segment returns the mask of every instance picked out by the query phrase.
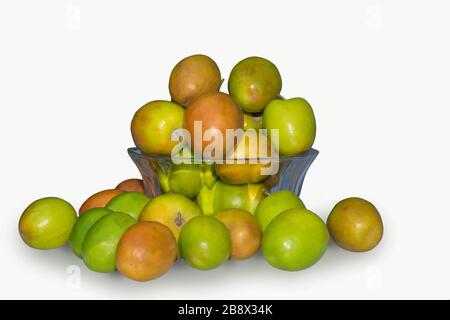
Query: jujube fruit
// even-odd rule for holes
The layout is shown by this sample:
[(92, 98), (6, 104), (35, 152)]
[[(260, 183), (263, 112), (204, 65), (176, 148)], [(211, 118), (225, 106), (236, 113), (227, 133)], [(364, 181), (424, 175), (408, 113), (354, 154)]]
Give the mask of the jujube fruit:
[(337, 244), (339, 246), (347, 250), (358, 252), (362, 252), (371, 250), (380, 242), (383, 235), (383, 223), (380, 215), (376, 207), (368, 201), (361, 198), (354, 197), (345, 199), (336, 204), (332, 210), (327, 220), (327, 225), (331, 236)]
[(172, 100), (181, 105), (186, 107), (187, 106), (198, 97), (206, 93), (219, 91), (222, 81), (220, 71), (216, 63), (209, 57), (205, 55), (197, 54), (185, 58), (176, 64), (170, 75), (169, 84), (169, 89)]
[(119, 272), (129, 278), (138, 281), (148, 281), (159, 277), (167, 272), (171, 267), (176, 259), (177, 253), (177, 243), (171, 231), (165, 226), (157, 222), (139, 222), (131, 227), (124, 233), (117, 246), (116, 265)]

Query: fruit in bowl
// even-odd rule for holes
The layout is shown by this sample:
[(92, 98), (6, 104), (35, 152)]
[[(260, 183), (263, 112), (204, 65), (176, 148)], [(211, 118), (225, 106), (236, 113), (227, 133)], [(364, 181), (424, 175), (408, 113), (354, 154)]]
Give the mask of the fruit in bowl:
[(252, 183), (241, 185), (232, 185), (226, 184), (221, 181), (217, 181), (212, 188), (203, 187), (197, 197), (197, 202), (204, 215), (212, 215), (220, 211), (227, 209), (243, 209), (253, 214), (258, 204), (265, 196), (266, 191), (263, 184), (252, 184)]
[(231, 155), (227, 157), (226, 162), (222, 163), (216, 163), (214, 167), (217, 174), (223, 182), (230, 184), (237, 184), (258, 183), (266, 179), (269, 175), (273, 175), (277, 173), (278, 158), (278, 154), (270, 140), (263, 134), (254, 130), (248, 130), (240, 139), (236, 147), (233, 151)]
[[(131, 124), (131, 131), (136, 147), (127, 150), (144, 179), (127, 179), (114, 188), (101, 191), (88, 198), (80, 208), (78, 220), (72, 206), (63, 200), (56, 198), (44, 198), (32, 203), (23, 213), (19, 221), (19, 232), (24, 242), (33, 248), (48, 249), (63, 246), (69, 238), (72, 251), (84, 261), (88, 268), (98, 272), (111, 272), (117, 269), (125, 277), (138, 281), (152, 280), (168, 272), (177, 258), (182, 258), (195, 269), (206, 270), (216, 268), (230, 259), (239, 260), (251, 257), (260, 250), (269, 264), (282, 270), (297, 271), (310, 267), (322, 257), (327, 247), (329, 237), (328, 232), (340, 247), (353, 251), (367, 251), (376, 246), (382, 238), (383, 226), (379, 213), (370, 202), (354, 197), (342, 201), (333, 208), (326, 225), (316, 214), (306, 209), (299, 196), (306, 172), (319, 151), (312, 149), (316, 132), (315, 116), (309, 103), (303, 98), (284, 99), (280, 94), (283, 82), (276, 66), (264, 57), (250, 57), (242, 60), (233, 68), (228, 81), (229, 94), (219, 92), (222, 81), (219, 68), (212, 59), (204, 55), (193, 55), (182, 60), (173, 68), (169, 81), (169, 91), (172, 101), (155, 100), (144, 105), (134, 114)], [(252, 140), (252, 134), (263, 133)]]
[(193, 151), (198, 155), (207, 155), (206, 158), (213, 158), (222, 159), (234, 145), (235, 137), (228, 141), (226, 131), (229, 130), (243, 129), (243, 114), (241, 109), (230, 95), (220, 92), (205, 94), (199, 97), (186, 108), (184, 119), (184, 126), (188, 131), (190, 136), (188, 140)]
[(166, 193), (171, 192), (183, 195), (191, 199), (193, 199), (200, 191), (203, 186), (211, 187), (217, 179), (212, 165), (204, 164), (183, 164), (185, 163), (177, 164), (172, 163), (166, 168), (161, 168), (161, 166), (156, 165), (159, 183), (163, 192)]
[(231, 72), (228, 83), (228, 89), (230, 94), (242, 108), (245, 112), (254, 113), (261, 112), (270, 101), (274, 99), (279, 95), (282, 88), (282, 81), (280, 73), (275, 65), (270, 61), (261, 57), (248, 57), (235, 65)]
[(171, 137), (174, 130), (178, 129), (183, 127), (184, 108), (172, 102), (160, 100), (156, 100), (148, 103), (141, 107), (134, 115), (131, 124), (131, 131), (134, 142), (139, 149), (148, 154), (171, 155), (172, 149), (177, 145), (177, 141), (172, 141)]
[(245, 112), (243, 114), (244, 120), (243, 129), (246, 131), (250, 129), (258, 130), (262, 128), (262, 116), (260, 115), (255, 115)]
[(314, 142), (316, 134), (316, 123), (313, 111), (309, 103), (303, 97), (283, 100), (279, 99), (272, 100), (266, 107), (263, 114), (263, 126), (267, 131), (268, 136), (271, 137), (272, 133), (272, 129), (278, 130), (279, 139), (273, 139), (273, 142), (279, 151), (280, 155), (285, 156), (290, 156), (302, 153), (310, 149)]
[(177, 103), (185, 107), (189, 105), (193, 101), (200, 96), (206, 93), (215, 92), (219, 91), (222, 81), (220, 71), (216, 63), (209, 57), (205, 55), (197, 54), (185, 58), (178, 62), (171, 72), (169, 82), (169, 89), (172, 100)]

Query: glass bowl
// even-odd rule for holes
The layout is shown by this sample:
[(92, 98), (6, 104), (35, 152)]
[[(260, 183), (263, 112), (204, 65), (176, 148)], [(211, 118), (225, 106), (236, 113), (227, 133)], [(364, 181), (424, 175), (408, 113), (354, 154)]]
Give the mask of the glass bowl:
[[(263, 181), (266, 191), (270, 193), (282, 190), (288, 190), (293, 192), (299, 196), (301, 192), (302, 186), (307, 172), (310, 166), (318, 155), (319, 150), (311, 149), (301, 154), (293, 156), (280, 156), (278, 160), (278, 172)], [(153, 155), (144, 153), (137, 148), (133, 147), (128, 149), (128, 153), (140, 172), (142, 176), (147, 196), (153, 198), (164, 193), (164, 182), (160, 180), (161, 174), (168, 175), (175, 168), (170, 156)]]

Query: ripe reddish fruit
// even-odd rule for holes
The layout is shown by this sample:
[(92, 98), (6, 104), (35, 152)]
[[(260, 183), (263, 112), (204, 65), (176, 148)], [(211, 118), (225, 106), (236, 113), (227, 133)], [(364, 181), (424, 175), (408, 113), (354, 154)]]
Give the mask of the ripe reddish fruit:
[(231, 256), (230, 258), (234, 260), (246, 259), (254, 255), (260, 249), (262, 238), (262, 231), (255, 217), (247, 211), (240, 209), (229, 209), (227, 210), (221, 211), (215, 214), (215, 218), (216, 218), (226, 225), (230, 233), (232, 245)]
[(102, 208), (106, 206), (111, 199), (120, 194), (124, 192), (123, 191), (115, 189), (108, 189), (96, 193), (89, 197), (81, 206), (79, 210), (79, 214), (80, 216), (85, 212), (93, 208)]
[(139, 222), (127, 230), (122, 237), (117, 247), (116, 264), (118, 271), (130, 279), (138, 281), (148, 281), (156, 278), (167, 272), (173, 264), (177, 255), (177, 243), (173, 234), (166, 226), (157, 222)]
[[(189, 105), (186, 109), (184, 120), (184, 127), (190, 132), (190, 143), (196, 153), (202, 154), (206, 147), (215, 140), (215, 134), (221, 134), (223, 138), (223, 144), (222, 149), (223, 155), (226, 155), (227, 151), (233, 147), (231, 140), (227, 147), (226, 129), (243, 129), (243, 113), (241, 109), (236, 103), (230, 95), (219, 92), (215, 92), (202, 95)], [(201, 121), (201, 137), (194, 136), (194, 125), (196, 121)], [(214, 136), (210, 141), (206, 140), (204, 134), (208, 130)], [(213, 151), (212, 156), (218, 156)], [(198, 139), (195, 144), (194, 139)]]
[(142, 180), (140, 179), (127, 179), (118, 184), (115, 189), (117, 189), (126, 192), (136, 192), (145, 193), (144, 185)]

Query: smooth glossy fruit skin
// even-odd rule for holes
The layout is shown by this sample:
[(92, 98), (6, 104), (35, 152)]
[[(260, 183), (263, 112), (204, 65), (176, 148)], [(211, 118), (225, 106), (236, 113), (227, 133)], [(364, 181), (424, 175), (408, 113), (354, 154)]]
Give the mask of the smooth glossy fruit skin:
[[(206, 140), (204, 135), (206, 131), (209, 131), (213, 137), (217, 134), (221, 134), (223, 138), (222, 155), (225, 156), (230, 149), (234, 146), (232, 140), (227, 146), (226, 129), (242, 129), (244, 123), (242, 110), (230, 96), (221, 92), (215, 92), (202, 95), (190, 104), (186, 109), (184, 120), (184, 127), (190, 132), (190, 145), (194, 152), (201, 155), (207, 146), (213, 143), (214, 138), (210, 141)], [(201, 136), (195, 135), (194, 126), (196, 121), (201, 121)], [(216, 153), (212, 152), (214, 157), (219, 157)], [(198, 139), (197, 143), (193, 143), (196, 138)]]
[(179, 247), (181, 255), (186, 261), (190, 265), (195, 268), (202, 270), (208, 270), (216, 268), (228, 260), (231, 254), (231, 238), (227, 227), (214, 217), (204, 216), (192, 218), (181, 230), (179, 241)]
[[(273, 158), (273, 161), (278, 161), (278, 153), (274, 148), (270, 140), (264, 135), (253, 131), (253, 135), (248, 135), (250, 131), (247, 131), (245, 135), (242, 136), (233, 152), (228, 158), (231, 161), (236, 160), (252, 159), (251, 161), (247, 160), (243, 163), (236, 162), (234, 163), (216, 163), (214, 166), (216, 173), (222, 181), (228, 184), (237, 184), (258, 183), (269, 177), (269, 173), (271, 164), (267, 158)], [(253, 161), (256, 159), (266, 159), (262, 161)], [(270, 173), (274, 174), (278, 171), (270, 172)], [(260, 149), (259, 146), (266, 146)]]
[(177, 253), (177, 243), (171, 231), (165, 226), (157, 222), (140, 222), (130, 227), (124, 234), (117, 245), (116, 264), (119, 272), (128, 278), (137, 281), (148, 281), (159, 277), (166, 273), (171, 267), (176, 259)]
[(374, 205), (368, 201), (361, 198), (354, 197), (343, 200), (336, 204), (332, 210), (327, 220), (327, 225), (331, 236), (340, 248), (356, 252), (363, 252), (371, 250), (381, 241), (383, 234), (383, 223), (380, 214)]
[(256, 218), (264, 231), (271, 221), (277, 216), (281, 213), (289, 209), (298, 208), (305, 208), (305, 206), (301, 199), (294, 193), (290, 191), (286, 190), (280, 190), (282, 191), (275, 192), (265, 198), (261, 201), (256, 209), (255, 214)]
[(232, 70), (228, 82), (228, 90), (245, 112), (256, 113), (261, 112), (268, 103), (280, 94), (282, 87), (282, 81), (281, 76), (276, 66), (267, 59), (259, 57), (249, 57), (239, 62)]
[(184, 108), (172, 102), (159, 100), (147, 103), (143, 106), (135, 113), (131, 123), (131, 133), (136, 146), (142, 151), (147, 154), (170, 155), (172, 150), (179, 141), (172, 141), (171, 136), (174, 130), (178, 129), (183, 127)]
[(262, 128), (262, 116), (255, 116), (249, 113), (244, 112), (243, 114), (244, 118), (244, 122), (243, 129), (246, 131), (250, 129), (253, 129), (258, 130)]
[(135, 192), (125, 192), (110, 200), (106, 207), (112, 211), (117, 212), (127, 213), (136, 220), (138, 220), (143, 208), (147, 205), (150, 200), (147, 196), (141, 193)]
[(81, 206), (79, 210), (79, 216), (81, 216), (85, 212), (93, 208), (102, 208), (106, 206), (111, 199), (122, 193), (123, 193), (123, 191), (115, 189), (108, 189), (96, 193), (89, 197)]
[(232, 246), (231, 255), (231, 260), (239, 260), (246, 259), (254, 255), (259, 249), (261, 245), (262, 235), (262, 231), (255, 217), (247, 211), (239, 209), (229, 209), (227, 210), (221, 211), (215, 214), (214, 217), (226, 225), (230, 233)]
[(144, 194), (145, 194), (145, 190), (144, 185), (142, 179), (138, 179), (132, 178), (134, 179), (128, 179), (123, 181), (117, 185), (115, 189), (122, 190), (120, 191), (127, 192), (138, 192)]
[(325, 223), (314, 213), (305, 209), (300, 209), (290, 209), (280, 214), (269, 224), (264, 232), (262, 244), (262, 252), (264, 257), (272, 267), (288, 271), (298, 271), (309, 267), (317, 262), (322, 256), (327, 248), (329, 237)]
[(304, 98), (294, 98), (286, 100), (272, 100), (266, 107), (263, 114), (263, 128), (268, 129), (268, 135), (270, 138), (272, 134), (271, 129), (279, 129), (279, 143), (274, 139), (271, 140), (276, 146), (279, 151), (280, 155), (285, 156), (295, 155), (306, 151), (310, 149), (314, 142), (316, 134), (316, 123), (313, 111), (309, 103)]
[(171, 192), (183, 195), (191, 199), (193, 199), (200, 191), (203, 186), (211, 187), (217, 179), (215, 174), (213, 165), (203, 164), (186, 164), (183, 163), (179, 164), (172, 164), (169, 171), (165, 171), (158, 168), (156, 169), (161, 188), (165, 194), (166, 193)]
[(203, 187), (198, 195), (196, 200), (204, 215), (212, 215), (220, 211), (227, 209), (243, 209), (253, 214), (260, 201), (265, 197), (265, 193), (266, 191), (263, 184), (228, 185), (220, 181), (217, 181), (212, 188)]
[(99, 219), (88, 231), (82, 245), (82, 258), (88, 268), (94, 271), (107, 273), (115, 271), (116, 267), (115, 261), (117, 245), (124, 232), (136, 222), (129, 214), (114, 212)]
[(221, 74), (217, 64), (209, 57), (205, 55), (197, 54), (185, 58), (179, 62), (177, 64), (172, 70), (169, 81), (169, 89), (172, 100), (177, 103), (185, 107), (189, 105), (190, 103), (203, 94), (218, 91), (222, 83)]
[(37, 249), (52, 249), (60, 247), (66, 244), (69, 238), (72, 229), (77, 219), (76, 211), (68, 202), (62, 199), (54, 197), (45, 197), (37, 200), (33, 202), (25, 209), (20, 218), (19, 223), (19, 232), (22, 239), (28, 246)]
[(172, 193), (168, 193), (159, 196), (151, 200), (143, 210), (140, 217), (140, 221), (154, 221), (159, 222), (167, 226), (172, 232), (177, 240), (181, 229), (185, 223), (193, 218), (202, 214), (200, 209), (195, 202), (192, 201), (188, 198), (182, 195)]
[(110, 210), (105, 208), (94, 208), (85, 212), (77, 221), (74, 226), (70, 235), (69, 243), (70, 243), (73, 252), (79, 257), (81, 257), (82, 245), (86, 235), (90, 228), (99, 220), (103, 217), (114, 212)]

